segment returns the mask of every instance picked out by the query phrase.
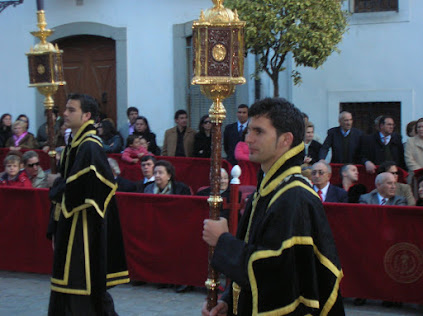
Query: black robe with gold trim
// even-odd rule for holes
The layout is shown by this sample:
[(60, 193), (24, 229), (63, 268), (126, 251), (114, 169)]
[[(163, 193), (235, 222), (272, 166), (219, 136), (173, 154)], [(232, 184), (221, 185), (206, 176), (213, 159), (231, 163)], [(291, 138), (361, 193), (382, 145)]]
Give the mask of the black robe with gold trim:
[(96, 136), (92, 120), (83, 125), (62, 154), (60, 172), (63, 178), (56, 182), (56, 187), (50, 191), (55, 193), (50, 195), (56, 204), (52, 217), (55, 223), (49, 227), (54, 227), (51, 232), (54, 236), (55, 245), (53, 269), (51, 283), (52, 291), (60, 293), (91, 296), (101, 298), (108, 288), (115, 285), (129, 282), (128, 274), (118, 211), (114, 195), (117, 187), (113, 175), (102, 147), (100, 139)]
[(226, 232), (220, 237), (216, 246), (212, 262), (213, 267), (231, 279), (232, 283), (221, 297), (229, 306), (229, 315), (304, 315), (344, 315), (343, 303), (339, 291), (339, 284), (343, 275), (332, 234), (320, 199), (307, 181), (301, 175), (300, 165), (303, 159), (304, 144), (300, 144), (287, 152), (276, 162), (258, 185), (258, 189), (248, 206), (238, 228), (237, 238)]

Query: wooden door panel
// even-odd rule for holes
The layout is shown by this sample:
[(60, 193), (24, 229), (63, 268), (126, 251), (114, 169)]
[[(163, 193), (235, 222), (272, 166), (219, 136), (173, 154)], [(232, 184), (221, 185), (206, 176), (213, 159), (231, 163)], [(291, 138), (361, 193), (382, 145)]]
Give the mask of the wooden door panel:
[(66, 101), (67, 94), (76, 92), (89, 94), (98, 100), (100, 107), (100, 111), (108, 117), (116, 121), (116, 70), (115, 41), (111, 39), (95, 36), (84, 36), (86, 35), (66, 38), (56, 41), (60, 48), (64, 50), (63, 58), (64, 74), (67, 85), (59, 88), (58, 92), (55, 96), (55, 104), (59, 106), (60, 113), (63, 113)]

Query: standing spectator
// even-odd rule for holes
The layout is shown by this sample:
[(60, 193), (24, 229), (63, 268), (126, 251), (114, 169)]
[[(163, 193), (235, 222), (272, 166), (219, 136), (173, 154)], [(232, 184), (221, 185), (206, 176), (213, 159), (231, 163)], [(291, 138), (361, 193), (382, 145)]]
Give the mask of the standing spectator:
[(332, 149), (332, 154), (331, 163), (360, 163), (359, 155), (360, 143), (360, 138), (362, 135), (361, 131), (352, 127), (353, 123), (353, 118), (351, 112), (344, 111), (339, 114), (339, 120), (340, 126), (329, 129), (325, 140), (319, 152), (319, 159), (325, 159), (328, 153), (329, 149)]
[(50, 191), (50, 198), (57, 204), (51, 215), (48, 233), (53, 239), (54, 253), (49, 308), (48, 315), (116, 315), (112, 298), (106, 290), (112, 285), (117, 285), (129, 282), (119, 216), (115, 196), (116, 185), (106, 156), (96, 136), (94, 124), (98, 111), (97, 101), (90, 96), (82, 94), (71, 94), (68, 99), (64, 116), (66, 124), (72, 130), (71, 145), (65, 148), (59, 174), (50, 176), (50, 180), (56, 179), (54, 185)]
[(148, 151), (154, 154), (155, 155), (160, 155), (161, 151), (159, 147), (156, 142), (156, 134), (152, 132), (151, 132), (147, 118), (143, 116), (140, 116), (136, 118), (134, 129), (134, 133), (133, 134), (141, 137), (145, 139), (148, 143)]
[(118, 186), (117, 189), (118, 192), (134, 192), (136, 189), (136, 184), (131, 181), (120, 176), (121, 172), (120, 168), (116, 160), (112, 158), (107, 158), (108, 162), (110, 166), (115, 180)]
[(224, 149), (227, 157), (226, 158), (232, 165), (236, 165), (237, 163), (234, 152), (237, 143), (242, 140), (243, 131), (247, 128), (248, 124), (248, 106), (245, 104), (239, 104), (237, 112), (237, 117), (238, 121), (234, 123), (230, 124), (225, 127), (224, 134), (224, 140), (223, 138), (224, 145)]
[(404, 149), (401, 136), (395, 133), (394, 130), (395, 125), (394, 120), (391, 116), (382, 116), (379, 121), (379, 131), (371, 135), (362, 136), (361, 149), (361, 163), (365, 165), (367, 173), (374, 174), (376, 170), (376, 165), (379, 165), (385, 161), (394, 161), (396, 165), (404, 169), (405, 169), (404, 156)]
[(194, 144), (194, 157), (209, 158), (211, 157), (211, 132), (212, 124), (209, 115), (205, 115), (200, 119), (199, 128), (199, 132), (195, 135)]
[(395, 193), (396, 196), (400, 196), (405, 198), (409, 206), (415, 205), (416, 202), (411, 189), (410, 185), (398, 182), (399, 175), (399, 171), (397, 166), (394, 161), (387, 161), (383, 163), (382, 163), (377, 170), (377, 174), (383, 173), (386, 172), (390, 173), (394, 176), (395, 180), (395, 184), (396, 188)]
[(313, 187), (319, 196), (322, 202), (335, 202), (348, 203), (348, 196), (347, 192), (343, 189), (331, 184), (330, 181), (332, 170), (329, 164), (326, 161), (322, 160), (312, 165), (312, 177)]
[(10, 114), (6, 113), (1, 116), (0, 121), (0, 148), (5, 146), (6, 142), (13, 134), (11, 126), (12, 124), (12, 118)]
[(305, 128), (305, 138), (304, 136), (305, 152), (304, 163), (310, 164), (311, 165), (318, 161), (319, 160), (318, 158), (319, 152), (322, 146), (319, 142), (313, 140), (314, 136), (314, 124), (311, 122), (307, 122)]
[(139, 137), (135, 135), (129, 135), (127, 139), (127, 146), (128, 146), (123, 152), (122, 156), (122, 160), (133, 164), (138, 163), (141, 157), (148, 154), (148, 151), (142, 146), (140, 137)]
[(375, 181), (376, 190), (373, 191), (367, 194), (362, 195), (359, 200), (359, 203), (364, 204), (387, 205), (399, 205), (406, 206), (407, 203), (404, 197), (398, 196), (395, 195), (396, 187), (396, 181), (394, 175), (388, 172), (384, 172), (377, 175)]
[(359, 174), (358, 170), (356, 166), (352, 164), (347, 164), (342, 166), (340, 170), (341, 182), (340, 187), (347, 191), (348, 195), (348, 203), (358, 203), (360, 196), (367, 193), (367, 187), (362, 184), (358, 183), (359, 179)]
[(143, 193), (156, 194), (166, 194), (187, 195), (191, 195), (191, 191), (189, 187), (183, 183), (175, 181), (175, 171), (174, 166), (169, 162), (164, 160), (160, 160), (155, 163), (154, 172), (155, 182), (146, 186)]
[(29, 128), (29, 118), (24, 114), (20, 114), (17, 119), (17, 121), (21, 121), (21, 122), (25, 123), (25, 129), (28, 130)]
[(141, 170), (143, 175), (143, 179), (138, 182), (137, 182), (136, 186), (137, 186), (136, 192), (143, 193), (146, 186), (150, 184), (154, 183), (155, 179), (154, 174), (154, 169), (156, 162), (155, 156), (147, 155), (141, 158)]
[(32, 186), (31, 182), (28, 178), (25, 172), (21, 171), (20, 173), (21, 158), (16, 155), (12, 154), (6, 156), (2, 164), (5, 166), (5, 171), (0, 178), (0, 186), (7, 186), (16, 187), (31, 188)]
[(13, 123), (13, 136), (8, 139), (5, 146), (10, 148), (10, 150), (31, 149), (38, 149), (38, 144), (33, 134), (27, 131), (26, 127), (27, 125), (26, 123), (20, 120), (18, 120)]
[(128, 135), (132, 135), (134, 131), (135, 123), (136, 120), (139, 115), (139, 112), (137, 108), (135, 107), (130, 107), (127, 109), (128, 125)]
[(114, 124), (108, 119), (103, 119), (99, 124), (97, 128), (98, 134), (101, 138), (103, 145), (103, 150), (107, 153), (121, 153), (123, 145), (123, 141), (122, 137), (119, 132), (115, 129)]
[(47, 174), (43, 170), (40, 165), (39, 156), (35, 151), (27, 151), (23, 154), (22, 159), (27, 177), (28, 177), (32, 184), (32, 187), (37, 188), (48, 188), (47, 181)]
[(406, 133), (408, 137), (414, 137), (416, 134), (416, 125), (417, 121), (412, 121), (408, 123), (406, 127)]
[(405, 146), (405, 161), (411, 178), (416, 170), (423, 168), (423, 117), (416, 121), (415, 130), (416, 136), (408, 138), (407, 142)]
[(196, 131), (187, 126), (188, 121), (187, 112), (184, 110), (177, 110), (174, 117), (176, 126), (165, 131), (163, 148), (162, 153), (163, 156), (170, 156), (193, 157), (194, 141)]

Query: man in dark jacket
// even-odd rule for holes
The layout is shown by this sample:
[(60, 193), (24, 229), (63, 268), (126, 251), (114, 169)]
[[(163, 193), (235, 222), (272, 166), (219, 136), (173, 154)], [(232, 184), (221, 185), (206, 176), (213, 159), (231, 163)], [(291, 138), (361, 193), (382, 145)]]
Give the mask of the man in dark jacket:
[(320, 198), (323, 202), (335, 202), (348, 203), (348, 195), (345, 190), (330, 183), (330, 180), (332, 172), (330, 165), (323, 160), (322, 160), (312, 165), (312, 181), (314, 185), (314, 189), (318, 194)]
[(233, 165), (237, 165), (237, 161), (235, 158), (235, 153), (234, 155), (235, 148), (238, 142), (242, 140), (242, 135), (243, 131), (247, 128), (248, 124), (248, 106), (245, 104), (241, 104), (238, 106), (237, 115), (238, 121), (234, 123), (230, 124), (225, 127), (224, 134), (224, 140), (223, 138), (224, 145), (224, 149), (227, 156), (227, 160)]
[(332, 154), (331, 163), (359, 163), (360, 138), (362, 135), (361, 131), (352, 127), (353, 123), (352, 113), (344, 111), (339, 114), (339, 120), (340, 126), (329, 129), (325, 140), (319, 153), (319, 159), (325, 159), (328, 153), (329, 149), (332, 149)]

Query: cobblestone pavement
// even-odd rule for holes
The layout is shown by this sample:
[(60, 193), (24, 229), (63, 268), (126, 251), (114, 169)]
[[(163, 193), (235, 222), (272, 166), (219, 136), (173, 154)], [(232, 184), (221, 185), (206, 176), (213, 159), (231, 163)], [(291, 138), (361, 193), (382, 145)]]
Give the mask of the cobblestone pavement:
[[(161, 316), (180, 315), (189, 316), (200, 315), (200, 311), (207, 292), (201, 288), (197, 288), (190, 292), (179, 294), (170, 289), (158, 289), (156, 284), (147, 284), (142, 286), (122, 285), (109, 290), (115, 302), (115, 307), (120, 316)], [(46, 315), (50, 291), (49, 286), (49, 276), (36, 274), (0, 271), (0, 316), (31, 316)], [(352, 304), (352, 299), (345, 299), (346, 312), (347, 316), (417, 315), (423, 315), (423, 305), (406, 304), (401, 308), (387, 308), (380, 306), (380, 302), (372, 301), (363, 306), (357, 307)]]

